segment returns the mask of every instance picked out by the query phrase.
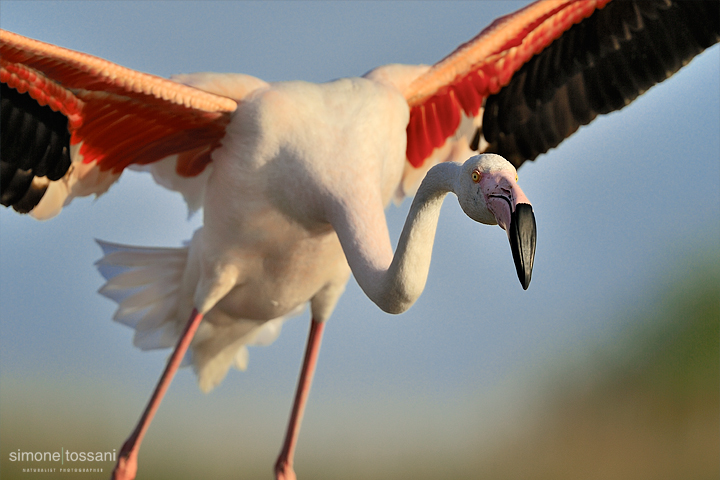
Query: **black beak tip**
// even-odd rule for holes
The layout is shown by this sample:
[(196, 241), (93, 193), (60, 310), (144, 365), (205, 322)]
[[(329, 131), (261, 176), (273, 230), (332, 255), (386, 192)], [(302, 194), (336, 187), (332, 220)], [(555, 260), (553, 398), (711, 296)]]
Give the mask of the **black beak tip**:
[(531, 205), (522, 203), (517, 205), (511, 217), (511, 223), (508, 234), (514, 261), (519, 280), (524, 290), (528, 289), (531, 280), (536, 244), (536, 224), (534, 214)]

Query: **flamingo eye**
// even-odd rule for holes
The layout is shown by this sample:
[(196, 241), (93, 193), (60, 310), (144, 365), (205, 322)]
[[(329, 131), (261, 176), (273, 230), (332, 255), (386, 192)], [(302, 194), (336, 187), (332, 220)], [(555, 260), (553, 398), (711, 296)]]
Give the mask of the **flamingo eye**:
[(516, 173), (515, 181), (518, 182), (518, 176)]
[(479, 182), (482, 177), (481, 173), (477, 171), (473, 171), (471, 177), (474, 183), (475, 181), (475, 183)]

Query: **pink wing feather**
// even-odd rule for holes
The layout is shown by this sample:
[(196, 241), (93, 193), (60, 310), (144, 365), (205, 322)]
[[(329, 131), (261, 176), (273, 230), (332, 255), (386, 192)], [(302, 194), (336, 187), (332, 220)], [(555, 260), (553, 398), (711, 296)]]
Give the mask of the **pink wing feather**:
[(209, 154), (217, 145), (229, 120), (228, 113), (235, 110), (237, 103), (230, 99), (202, 91), (162, 78), (128, 69), (99, 58), (30, 39), (7, 31), (0, 31), (0, 81), (22, 93), (26, 92), (41, 105), (45, 105), (67, 116), (72, 145), (83, 143), (80, 152), (84, 163), (96, 162), (100, 169), (118, 173), (131, 163), (148, 164), (173, 154), (192, 152), (192, 158), (178, 163), (178, 174), (186, 176), (198, 175), (209, 161)]
[[(152, 75), (141, 73), (93, 56), (59, 47), (0, 30), (0, 82), (3, 86), (3, 115), (13, 116), (12, 102), (36, 101), (39, 108), (47, 107), (67, 118), (68, 145), (53, 148), (58, 159), (48, 158), (42, 145), (26, 147), (33, 132), (17, 132), (14, 148), (21, 157), (36, 155), (39, 160), (21, 158), (18, 165), (4, 170), (3, 204), (22, 212), (32, 212), (37, 218), (47, 218), (54, 215), (75, 196), (104, 193), (124, 169), (132, 164), (146, 165), (177, 154), (175, 173), (180, 177), (195, 177), (211, 162), (211, 152), (218, 147), (237, 103), (233, 100)], [(56, 116), (54, 121), (56, 135), (59, 129)]]
[(414, 168), (423, 168), (435, 149), (443, 146), (459, 127), (462, 113), (469, 117), (477, 116), (485, 98), (500, 91), (503, 86), (507, 85), (515, 72), (534, 55), (543, 50), (573, 25), (590, 16), (596, 9), (604, 7), (610, 0), (545, 0), (533, 4), (512, 14), (499, 18), (474, 38), (461, 46), (410, 84), (404, 93), (411, 108), (408, 128), (407, 159)]

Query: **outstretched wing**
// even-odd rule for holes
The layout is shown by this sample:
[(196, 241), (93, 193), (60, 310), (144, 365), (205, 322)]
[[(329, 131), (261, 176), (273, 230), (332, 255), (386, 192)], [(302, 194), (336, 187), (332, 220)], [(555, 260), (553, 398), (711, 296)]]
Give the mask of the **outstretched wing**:
[(408, 136), (406, 177), (412, 175), (411, 168), (423, 171), (444, 158), (448, 139), (464, 139), (471, 149), (501, 154), (517, 167), (552, 148), (598, 115), (620, 109), (652, 86), (666, 79), (697, 55), (720, 39), (720, 1), (689, 2), (666, 0), (545, 0), (498, 19), (473, 39), (460, 47), (410, 84), (404, 92), (411, 108)]
[(179, 177), (192, 177), (202, 172), (210, 161), (210, 154), (219, 144), (236, 103), (229, 98), (210, 93), (169, 80), (131, 70), (93, 56), (58, 47), (0, 30), (0, 81), (2, 85), (2, 140), (0, 182), (0, 199), (2, 204), (41, 218), (53, 216), (75, 196), (103, 193), (117, 179), (124, 168), (132, 164), (145, 165), (176, 155), (174, 170)]

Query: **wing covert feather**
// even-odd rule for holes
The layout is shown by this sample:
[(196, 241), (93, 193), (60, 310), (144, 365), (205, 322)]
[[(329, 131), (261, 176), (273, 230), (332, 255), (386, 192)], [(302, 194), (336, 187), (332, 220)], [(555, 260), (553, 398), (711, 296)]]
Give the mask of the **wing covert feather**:
[[(589, 16), (598, 8), (602, 8), (609, 0), (545, 0), (530, 5), (512, 14), (499, 18), (474, 38), (461, 46), (411, 83), (404, 93), (411, 108), (408, 136), (407, 159), (413, 167), (420, 168), (436, 147), (441, 147), (449, 135), (445, 132), (454, 132), (460, 124), (460, 112), (470, 117), (478, 115), (485, 99), (492, 94), (498, 93), (510, 80), (513, 74), (534, 55), (540, 52), (574, 24)], [(429, 132), (437, 122), (443, 125), (442, 143), (437, 139), (438, 135)], [(453, 112), (440, 118), (435, 112)]]
[(652, 86), (669, 77), (702, 51), (720, 40), (720, 1), (688, 2), (669, 0), (543, 0), (497, 20), (469, 42), (461, 46), (410, 84), (404, 92), (411, 109), (408, 131), (407, 160), (412, 167), (424, 171), (439, 160), (437, 154), (449, 139), (471, 134), (461, 131), (461, 118), (473, 117), (480, 142), (470, 141), (471, 148), (495, 153), (507, 157), (516, 167), (555, 146), (598, 115), (620, 109)]
[[(231, 113), (238, 106), (235, 100), (155, 76), (135, 71), (93, 56), (59, 47), (0, 30), (0, 81), (2, 85), (3, 132), (2, 143), (2, 203), (24, 213), (33, 210), (42, 199), (47, 189), (57, 182), (64, 183), (61, 194), (48, 197), (42, 209), (43, 217), (55, 215), (73, 196), (103, 193), (124, 169), (131, 164), (144, 165), (178, 154), (175, 174), (186, 177), (199, 175), (211, 161), (211, 151), (218, 147)], [(65, 119), (65, 133), (57, 126), (64, 122), (58, 115)], [(56, 134), (52, 136), (44, 134), (48, 130)], [(90, 169), (96, 169), (100, 172), (91, 174)]]

